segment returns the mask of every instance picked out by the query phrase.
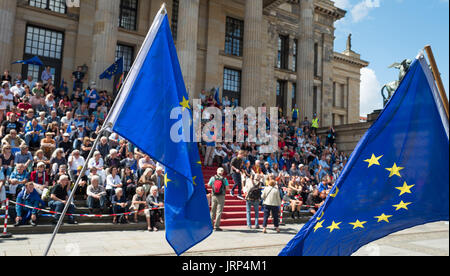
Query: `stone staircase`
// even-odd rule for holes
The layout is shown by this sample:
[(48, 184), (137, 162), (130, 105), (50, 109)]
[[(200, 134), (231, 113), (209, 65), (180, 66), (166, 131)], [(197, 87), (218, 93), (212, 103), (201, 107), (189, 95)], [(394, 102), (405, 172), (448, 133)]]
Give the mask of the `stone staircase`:
[[(145, 231), (147, 228), (145, 217), (139, 216), (139, 223), (133, 223), (133, 216), (129, 216), (130, 224), (112, 224), (113, 217), (77, 217), (78, 225), (70, 225), (66, 223), (60, 228), (60, 233), (86, 232), (101, 231)], [(229, 186), (227, 190), (224, 210), (221, 222), (221, 227), (246, 226), (246, 201), (233, 197), (229, 194), (230, 190), (234, 183), (231, 177), (227, 176), (229, 182)], [(15, 216), (15, 205), (10, 203), (9, 210), (9, 217), (8, 232), (12, 234), (41, 234), (52, 233), (54, 229), (52, 223), (53, 219), (50, 214), (43, 213), (39, 218), (38, 227), (33, 227), (28, 225), (17, 227), (13, 227), (14, 221), (12, 220)], [(211, 167), (202, 167), (206, 187), (210, 193), (212, 188), (207, 185), (210, 178), (216, 174), (218, 167), (215, 166)], [(76, 214), (90, 214), (84, 199), (77, 198), (74, 202), (76, 206)], [(311, 215), (304, 213), (302, 218), (295, 221), (290, 217), (288, 213), (284, 213), (283, 223), (303, 223), (309, 220)], [(263, 212), (260, 206), (259, 215), (259, 224), (262, 225), (263, 221)], [(3, 226), (3, 218), (5, 211), (0, 209), (0, 226)], [(255, 225), (255, 214), (252, 209), (252, 225)], [(159, 225), (159, 229), (164, 229), (164, 225)], [(274, 223), (270, 217), (269, 224)]]
[[(226, 176), (229, 183), (229, 186), (226, 193), (225, 204), (221, 221), (221, 226), (225, 227), (230, 226), (247, 226), (246, 213), (246, 200), (241, 200), (236, 197), (231, 196), (229, 193), (234, 184), (234, 182), (230, 176)], [(209, 182), (209, 180), (212, 176), (216, 175), (218, 167), (203, 167), (202, 171), (204, 176), (205, 182)], [(261, 206), (259, 209), (259, 225), (262, 225), (263, 221), (263, 214)], [(255, 214), (252, 208), (252, 225), (256, 224), (255, 223)], [(209, 192), (211, 192), (211, 188), (207, 184), (206, 186)], [(269, 219), (269, 224), (272, 224), (272, 219)], [(234, 193), (237, 194), (237, 188)]]

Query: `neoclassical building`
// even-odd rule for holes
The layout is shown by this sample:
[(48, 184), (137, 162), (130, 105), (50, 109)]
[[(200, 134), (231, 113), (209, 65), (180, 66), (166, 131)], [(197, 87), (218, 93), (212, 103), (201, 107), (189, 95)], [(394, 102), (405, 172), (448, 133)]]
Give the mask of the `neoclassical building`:
[(202, 89), (208, 90), (221, 85), (223, 95), (238, 100), (242, 106), (260, 106), (264, 104), (281, 107), (286, 115), (290, 115), (293, 107), (296, 103), (302, 115), (310, 118), (316, 112), (321, 120), (321, 126), (339, 125), (360, 122), (360, 70), (369, 64), (351, 49), (351, 42), (343, 53), (334, 52), (335, 29), (334, 23), (345, 16), (346, 12), (334, 6), (334, 1), (325, 0), (80, 0), (80, 7), (66, 7), (66, 0), (0, 0), (0, 70), (9, 69), (12, 74), (32, 75), (36, 80), (44, 69), (31, 65), (10, 65), (14, 61), (39, 56), (44, 63), (52, 68), (57, 84), (63, 79), (71, 85), (71, 73), (80, 65), (87, 74), (87, 81), (95, 81), (99, 87), (112, 92), (116, 81), (99, 80), (98, 76), (119, 57), (124, 57), (126, 70), (130, 69), (157, 12), (165, 1), (187, 88), (191, 91), (191, 98), (198, 95)]

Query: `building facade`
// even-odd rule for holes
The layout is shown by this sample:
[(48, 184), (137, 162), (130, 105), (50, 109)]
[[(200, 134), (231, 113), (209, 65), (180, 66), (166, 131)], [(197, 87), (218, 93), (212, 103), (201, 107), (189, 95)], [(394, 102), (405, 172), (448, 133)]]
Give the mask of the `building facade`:
[(0, 70), (9, 69), (13, 75), (19, 73), (24, 76), (31, 75), (38, 79), (43, 69), (32, 65), (10, 65), (14, 61), (39, 56), (46, 65), (50, 66), (57, 84), (63, 79), (71, 86), (71, 74), (80, 65), (87, 74), (86, 83), (95, 81), (98, 87), (110, 91), (114, 90), (116, 80), (99, 80), (98, 76), (119, 57), (124, 57), (125, 69), (129, 70), (161, 5), (165, 2), (185, 81), (192, 98), (197, 97), (202, 89), (209, 90), (214, 87), (221, 86), (223, 95), (236, 100), (243, 106), (279, 106), (289, 117), (294, 106), (298, 106), (301, 117), (311, 118), (315, 112), (321, 121), (321, 126), (340, 125), (360, 122), (360, 69), (369, 65), (349, 45), (344, 53), (334, 52), (334, 23), (345, 16), (346, 12), (334, 6), (334, 2), (327, 0), (127, 0), (80, 0), (80, 7), (66, 7), (66, 0), (0, 0)]

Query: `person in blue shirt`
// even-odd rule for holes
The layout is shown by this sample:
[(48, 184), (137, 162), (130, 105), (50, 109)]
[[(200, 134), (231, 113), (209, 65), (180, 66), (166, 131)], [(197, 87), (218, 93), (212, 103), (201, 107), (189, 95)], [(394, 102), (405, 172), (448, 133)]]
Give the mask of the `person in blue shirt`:
[(32, 121), (28, 122), (25, 128), (25, 141), (29, 147), (38, 148), (40, 147), (40, 143), (41, 139), (43, 139), (45, 132), (44, 128), (40, 125), (39, 125), (37, 120), (33, 119)]
[(26, 184), (24, 189), (18, 194), (16, 202), (18, 203), (16, 206), (16, 212), (17, 214), (15, 226), (16, 227), (27, 224), (31, 218), (31, 226), (37, 226), (37, 220), (38, 210), (25, 207), (25, 205), (35, 208), (39, 208), (40, 205), (44, 206), (44, 202), (41, 199), (40, 195), (34, 188), (34, 183), (30, 182)]
[(25, 185), (29, 180), (29, 173), (24, 169), (26, 168), (24, 164), (17, 164), (16, 166), (16, 170), (13, 171), (10, 176), (9, 181), (9, 193), (13, 195), (14, 197), (17, 193), (17, 191), (20, 191)]
[(90, 114), (96, 110), (97, 104), (100, 99), (100, 97), (96, 89), (96, 86), (94, 82), (91, 86), (91, 90), (87, 93), (87, 97), (86, 97), (89, 101), (89, 108)]

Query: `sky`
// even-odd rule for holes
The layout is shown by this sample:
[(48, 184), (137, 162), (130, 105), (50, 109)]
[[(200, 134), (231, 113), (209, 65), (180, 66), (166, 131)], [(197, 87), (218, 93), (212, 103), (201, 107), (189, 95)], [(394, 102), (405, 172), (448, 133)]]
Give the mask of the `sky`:
[(439, 68), (447, 95), (449, 94), (449, 0), (335, 0), (335, 5), (347, 11), (346, 17), (336, 22), (335, 43), (335, 51), (340, 52), (345, 51), (348, 34), (352, 33), (352, 50), (360, 54), (362, 59), (371, 63), (367, 68), (362, 69), (361, 86), (361, 116), (366, 116), (374, 110), (382, 108), (383, 99), (380, 92), (383, 85), (398, 79), (399, 70), (387, 68), (395, 62), (400, 62), (406, 59), (414, 59), (424, 46), (431, 45)]

